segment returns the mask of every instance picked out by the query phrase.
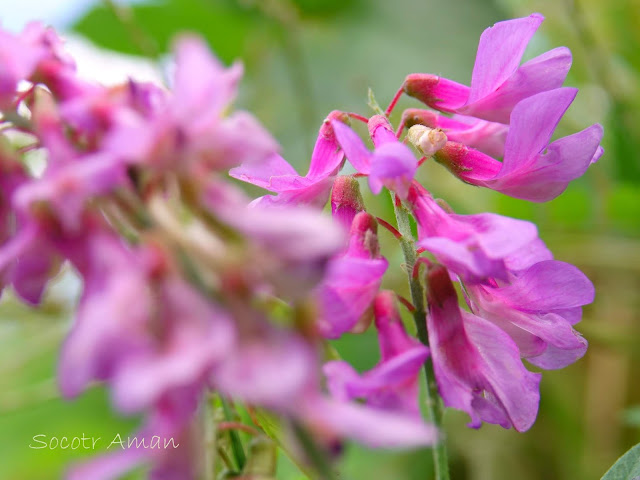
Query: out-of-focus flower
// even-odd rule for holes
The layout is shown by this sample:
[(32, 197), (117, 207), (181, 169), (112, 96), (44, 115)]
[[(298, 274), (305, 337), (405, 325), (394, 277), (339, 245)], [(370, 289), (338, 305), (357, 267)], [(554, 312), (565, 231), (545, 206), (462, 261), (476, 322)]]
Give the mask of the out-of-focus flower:
[(329, 264), (326, 277), (317, 289), (316, 296), (319, 306), (319, 317), (317, 323), (320, 333), (327, 338), (336, 338), (355, 327), (364, 316), (371, 316), (370, 309), (382, 282), (382, 278), (388, 266), (387, 260), (380, 255), (377, 234), (377, 220), (366, 212), (360, 212), (354, 217), (349, 237), (349, 244), (345, 252), (335, 257)]
[(238, 63), (226, 70), (211, 54), (201, 39), (187, 36), (180, 39), (176, 44), (176, 70), (172, 94), (157, 109), (151, 120), (143, 116), (127, 118), (105, 138), (103, 148), (130, 163), (141, 163), (161, 170), (168, 169), (192, 171), (196, 175), (212, 171), (221, 171), (243, 163), (264, 161), (278, 150), (278, 144), (251, 114), (241, 111), (225, 114), (225, 110), (233, 100), (242, 69)]
[(328, 381), (329, 390), (334, 398), (344, 401), (348, 401), (358, 398), (366, 399), (368, 405), (394, 412), (405, 413), (420, 419), (418, 378), (429, 352), (427, 348), (415, 339), (407, 335), (394, 304), (395, 300), (393, 292), (385, 291), (378, 294), (375, 301), (374, 313), (381, 351), (381, 359), (378, 365), (371, 370), (360, 375), (345, 361), (333, 361), (324, 365), (324, 372)]

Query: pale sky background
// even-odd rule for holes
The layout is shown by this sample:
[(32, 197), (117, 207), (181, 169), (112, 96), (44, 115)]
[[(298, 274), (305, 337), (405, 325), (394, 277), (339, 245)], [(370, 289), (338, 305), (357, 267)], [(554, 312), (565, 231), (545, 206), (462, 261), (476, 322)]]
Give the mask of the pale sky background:
[(74, 19), (80, 16), (85, 12), (93, 5), (99, 2), (99, 0), (0, 0), (0, 19), (3, 28), (15, 32), (20, 31), (26, 22), (33, 20), (40, 20), (53, 26), (58, 29), (63, 29), (72, 23)]
[[(157, 65), (144, 58), (118, 54), (96, 47), (85, 39), (65, 32), (68, 27), (100, 0), (0, 0), (0, 23), (2, 28), (14, 32), (20, 32), (25, 24), (33, 20), (38, 20), (55, 28), (66, 41), (67, 49), (76, 61), (79, 75), (84, 78), (94, 80), (104, 84), (112, 84), (124, 81), (129, 77), (141, 81), (152, 81), (162, 83), (162, 77)], [(120, 1), (119, 3), (134, 3), (135, 0)]]

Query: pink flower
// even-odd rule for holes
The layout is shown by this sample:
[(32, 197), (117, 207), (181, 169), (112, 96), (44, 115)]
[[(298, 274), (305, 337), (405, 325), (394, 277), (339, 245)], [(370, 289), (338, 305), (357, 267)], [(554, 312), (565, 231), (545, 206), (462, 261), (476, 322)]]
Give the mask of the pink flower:
[(354, 219), (357, 214), (365, 210), (363, 201), (357, 179), (352, 176), (338, 176), (334, 183), (331, 194), (331, 203), (332, 217), (348, 231), (350, 230)]
[(577, 89), (559, 88), (532, 96), (522, 101), (513, 109), (510, 125), (505, 144), (504, 160), (500, 162), (478, 151), (451, 141), (435, 155), (436, 160), (445, 165), (457, 176), (468, 183), (493, 189), (513, 197), (538, 202), (548, 201), (560, 195), (571, 181), (583, 175), (589, 166), (597, 161), (604, 151), (600, 145), (603, 133), (602, 125), (595, 124), (578, 133), (549, 142), (558, 123), (577, 93)]
[(365, 212), (360, 212), (354, 218), (349, 237), (349, 244), (345, 252), (332, 259), (328, 266), (328, 270), (325, 278), (316, 291), (316, 297), (319, 305), (318, 326), (320, 333), (327, 338), (336, 338), (355, 327), (364, 315), (369, 316), (369, 311), (378, 291), (388, 264), (387, 260), (380, 255), (377, 234), (377, 223), (374, 217)]
[(348, 438), (371, 448), (402, 449), (422, 447), (435, 444), (438, 440), (438, 431), (433, 425), (418, 421), (414, 416), (359, 404), (355, 402), (346, 402), (318, 396), (304, 400), (304, 404), (300, 405), (301, 415), (305, 418), (307, 423), (317, 435), (328, 434), (341, 438)]
[(72, 77), (75, 71), (75, 65), (73, 61), (62, 49), (62, 41), (52, 29), (44, 27), (40, 22), (30, 22), (20, 34), (16, 35), (0, 30), (0, 57), (2, 61), (2, 67), (0, 71), (0, 108), (4, 109), (11, 108), (20, 81), (27, 80), (37, 83), (42, 81), (55, 93), (68, 93), (74, 90)]
[(371, 370), (360, 375), (347, 363), (343, 361), (328, 362), (323, 369), (327, 378), (329, 390), (334, 398), (344, 401), (360, 398), (367, 399), (367, 405), (394, 412), (409, 414), (420, 420), (420, 411), (418, 403), (419, 391), (418, 379), (424, 363), (429, 354), (429, 350), (417, 340), (407, 335), (395, 306), (394, 294), (388, 290), (378, 294), (375, 301), (375, 322), (380, 343), (381, 357), (380, 363)]
[(210, 381), (215, 389), (225, 394), (249, 403), (264, 406), (282, 413), (294, 413), (298, 410), (300, 399), (310, 392), (318, 393), (317, 359), (315, 351), (303, 337), (293, 332), (275, 328), (266, 322), (255, 322), (251, 327), (245, 326), (249, 333), (245, 332), (244, 338), (240, 338), (237, 345), (211, 374)]
[(332, 122), (337, 139), (347, 158), (360, 174), (369, 175), (369, 185), (373, 194), (379, 194), (384, 186), (395, 192), (402, 198), (406, 198), (408, 189), (417, 169), (417, 161), (410, 149), (397, 140), (386, 118), (380, 115), (372, 116), (368, 123), (369, 131), (375, 147), (374, 153), (370, 152), (355, 132), (345, 125), (335, 121)]
[(471, 282), (477, 282), (489, 277), (508, 279), (508, 259), (520, 250), (537, 240), (537, 229), (532, 223), (489, 213), (470, 215), (459, 215), (449, 213), (439, 206), (427, 191), (415, 182), (409, 192), (408, 202), (418, 223), (418, 245), (432, 253), (438, 260), (465, 280)]
[(159, 107), (151, 120), (144, 115), (128, 117), (104, 139), (103, 148), (130, 163), (141, 163), (161, 170), (166, 169), (185, 170), (201, 176), (211, 171), (221, 171), (249, 161), (261, 162), (278, 151), (278, 144), (251, 114), (240, 111), (226, 115), (225, 111), (233, 100), (242, 69), (238, 63), (226, 70), (212, 55), (204, 42), (200, 38), (185, 36), (176, 43), (176, 68), (172, 95)]
[(482, 421), (501, 425), (505, 428), (513, 427), (520, 432), (528, 430), (535, 420), (538, 411), (540, 374), (527, 372), (520, 359), (520, 352), (515, 342), (501, 329), (489, 321), (460, 309), (456, 292), (451, 282), (448, 271), (439, 264), (429, 268), (427, 275), (427, 293), (428, 303), (427, 326), (434, 370), (440, 394), (445, 405), (467, 412), (471, 418), (470, 427), (479, 428)]
[(278, 194), (274, 196), (268, 195), (255, 200), (253, 204), (268, 205), (288, 205), (307, 204), (321, 208), (327, 201), (330, 189), (342, 163), (344, 155), (339, 148), (333, 131), (332, 122), (342, 123), (348, 120), (347, 115), (339, 111), (333, 111), (328, 115), (320, 129), (311, 159), (308, 174), (303, 177), (297, 174), (294, 168), (279, 155), (275, 153), (261, 162), (254, 162), (231, 169), (229, 175), (271, 191)]
[(516, 276), (507, 285), (492, 281), (487, 283), (467, 286), (470, 303), (475, 313), (492, 322), (509, 334), (518, 346), (521, 356), (540, 368), (551, 369), (562, 368), (582, 357), (587, 350), (587, 341), (571, 327), (580, 320), (582, 306), (592, 302), (594, 295), (593, 285), (577, 268), (567, 263), (551, 260), (546, 260), (534, 264)]
[(562, 85), (571, 65), (571, 53), (566, 47), (560, 47), (547, 52), (519, 66), (520, 61), (529, 41), (544, 19), (541, 14), (533, 14), (528, 17), (499, 22), (484, 31), (480, 39), (470, 87), (431, 74), (412, 74), (407, 76), (403, 85), (405, 92), (437, 110), (471, 116), (495, 122), (508, 123), (511, 111), (521, 100), (541, 92), (558, 88)]
[(241, 233), (252, 247), (245, 250), (247, 263), (264, 276), (264, 281), (277, 288), (281, 295), (288, 298), (305, 295), (316, 286), (323, 276), (329, 259), (345, 247), (345, 232), (329, 217), (324, 215), (315, 208), (304, 206), (285, 205), (280, 208), (270, 208), (258, 205), (248, 209), (248, 199), (233, 185), (211, 180), (202, 196), (202, 205), (211, 211), (224, 223)]

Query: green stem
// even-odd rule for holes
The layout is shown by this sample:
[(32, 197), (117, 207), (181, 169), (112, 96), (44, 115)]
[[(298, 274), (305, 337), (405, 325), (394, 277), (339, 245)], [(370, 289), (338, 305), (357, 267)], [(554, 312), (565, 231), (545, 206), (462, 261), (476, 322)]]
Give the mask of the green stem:
[[(400, 242), (405, 260), (409, 282), (412, 302), (415, 308), (413, 316), (417, 331), (418, 338), (425, 346), (429, 346), (426, 324), (426, 313), (423, 288), (419, 278), (413, 278), (413, 272), (417, 256), (407, 209), (399, 202), (396, 196), (392, 194), (398, 229), (402, 236)], [(426, 416), (428, 421), (432, 423), (442, 432), (443, 405), (438, 393), (431, 357), (425, 361), (424, 368), (426, 380)], [(442, 438), (432, 449), (436, 480), (449, 480), (449, 474), (446, 445)]]
[(217, 449), (216, 441), (217, 433), (217, 427), (215, 415), (215, 406), (212, 396), (207, 395), (203, 413), (205, 426), (205, 450), (204, 455), (205, 459), (204, 464), (204, 480), (214, 480), (215, 478), (216, 464), (215, 464)]
[(310, 462), (312, 467), (319, 476), (318, 480), (333, 480), (335, 476), (331, 469), (330, 464), (321, 448), (316, 443), (313, 438), (303, 426), (294, 421), (292, 427), (294, 433), (302, 450), (305, 452), (306, 460)]
[[(233, 430), (228, 430), (231, 442), (231, 447), (237, 468), (238, 472), (242, 472), (246, 463), (246, 457), (243, 446), (237, 431)], [(230, 421), (232, 420), (232, 414), (231, 409), (226, 399), (221, 396), (220, 398), (225, 418)]]

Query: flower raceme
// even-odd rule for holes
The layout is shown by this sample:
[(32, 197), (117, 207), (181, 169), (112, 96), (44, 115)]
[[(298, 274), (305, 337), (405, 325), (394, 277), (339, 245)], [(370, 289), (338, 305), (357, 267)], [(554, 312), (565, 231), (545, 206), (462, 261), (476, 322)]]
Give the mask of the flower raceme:
[[(438, 391), (445, 405), (467, 412), (475, 429), (485, 421), (523, 432), (532, 426), (538, 411), (540, 374), (527, 371), (523, 360), (543, 369), (563, 368), (584, 356), (588, 342), (573, 328), (594, 296), (593, 285), (576, 267), (554, 259), (532, 223), (490, 213), (456, 214), (417, 180), (421, 163), (434, 159), (464, 182), (539, 203), (556, 197), (602, 155), (602, 127), (597, 125), (551, 142), (552, 134), (578, 91), (562, 86), (572, 59), (567, 48), (557, 48), (519, 66), (524, 49), (544, 18), (538, 14), (499, 23), (482, 34), (470, 87), (428, 74), (409, 74), (400, 89), (433, 109), (407, 108), (395, 129), (387, 114), (363, 115), (332, 110), (320, 127), (306, 175), (302, 176), (281, 156), (276, 141), (250, 113), (231, 109), (242, 69), (239, 63), (225, 68), (196, 36), (181, 37), (175, 45), (176, 65), (172, 89), (132, 81), (110, 88), (77, 79), (73, 64), (55, 33), (34, 23), (18, 36), (0, 31), (0, 104), (4, 121), (0, 151), (0, 282), (30, 304), (39, 305), (51, 278), (63, 268), (72, 268), (85, 282), (74, 321), (61, 352), (58, 370), (60, 389), (66, 397), (75, 397), (97, 380), (109, 386), (116, 410), (147, 417), (139, 436), (165, 435), (180, 438), (185, 447), (173, 452), (125, 451), (94, 459), (71, 470), (69, 478), (111, 479), (143, 463), (151, 466), (152, 478), (198, 478), (198, 452), (205, 448), (194, 427), (197, 409), (206, 407), (212, 394), (266, 409), (309, 431), (322, 449), (344, 438), (374, 447), (398, 448), (432, 445), (439, 440), (436, 427), (420, 419), (419, 376), (424, 369), (430, 389)], [(358, 334), (371, 327), (377, 330), (381, 361), (364, 373), (337, 357), (328, 358), (327, 342), (345, 335)], [(382, 251), (378, 229), (382, 225), (401, 243), (410, 284), (411, 300), (389, 289), (392, 255)], [(24, 152), (13, 147), (5, 133), (15, 128), (27, 133), (48, 156), (44, 172), (37, 177), (24, 165)], [(361, 176), (372, 193), (391, 192), (397, 223), (376, 216), (361, 193)], [(251, 201), (226, 174), (274, 193)], [(402, 303), (414, 318), (419, 340), (404, 325)], [(370, 149), (350, 122), (365, 121)], [(416, 220), (417, 239), (413, 238), (408, 214)], [(348, 161), (356, 174), (340, 174)], [(331, 216), (321, 211), (330, 202)]]

